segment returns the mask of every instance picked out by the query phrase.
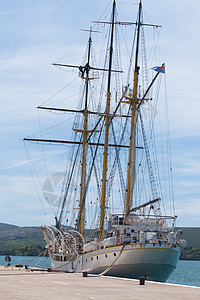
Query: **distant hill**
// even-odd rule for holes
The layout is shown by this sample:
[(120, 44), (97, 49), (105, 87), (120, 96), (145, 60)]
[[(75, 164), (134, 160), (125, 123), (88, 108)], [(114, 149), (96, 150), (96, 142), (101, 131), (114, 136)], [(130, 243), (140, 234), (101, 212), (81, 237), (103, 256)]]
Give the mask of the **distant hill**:
[(196, 249), (200, 249), (200, 227), (181, 227), (176, 229), (181, 229), (183, 230), (182, 237), (184, 239), (187, 241), (187, 247), (191, 247)]
[(42, 231), (41, 231), (40, 227), (34, 227), (36, 226), (30, 227), (20, 227), (18, 226), (1, 223), (0, 224), (0, 240), (4, 239), (7, 240), (24, 239), (32, 237), (33, 238), (39, 238), (43, 237)]
[[(45, 248), (46, 243), (44, 239), (43, 234), (40, 228), (35, 226), (29, 227), (21, 227), (4, 223), (0, 223), (0, 255), (36, 255), (42, 252)], [(182, 238), (186, 240), (188, 244), (187, 247), (188, 248), (200, 249), (200, 227), (181, 227), (176, 230), (183, 229)]]
[(2, 223), (0, 223), (0, 232), (3, 231), (5, 231), (16, 228), (20, 228), (18, 226)]
[(43, 234), (40, 228), (35, 226), (31, 227), (21, 227), (13, 225), (8, 224), (0, 223), (0, 255), (36, 255), (43, 251), (45, 247), (46, 243), (44, 240)]

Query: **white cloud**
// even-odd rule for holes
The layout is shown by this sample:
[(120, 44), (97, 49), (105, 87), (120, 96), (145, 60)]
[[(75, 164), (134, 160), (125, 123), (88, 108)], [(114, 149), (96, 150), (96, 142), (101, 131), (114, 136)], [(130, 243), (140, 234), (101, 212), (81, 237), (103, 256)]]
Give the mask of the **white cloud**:
[(178, 207), (177, 207), (176, 211), (178, 215), (177, 224), (177, 226), (199, 227), (200, 209), (200, 197), (198, 198), (196, 198), (188, 197), (188, 202), (184, 201), (184, 202), (182, 201), (181, 205)]

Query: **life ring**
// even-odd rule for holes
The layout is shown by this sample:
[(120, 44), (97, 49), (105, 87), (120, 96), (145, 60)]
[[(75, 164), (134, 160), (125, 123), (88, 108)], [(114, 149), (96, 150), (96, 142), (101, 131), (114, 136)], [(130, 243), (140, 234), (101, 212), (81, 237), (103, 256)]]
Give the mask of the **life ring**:
[(117, 239), (117, 245), (121, 245), (122, 243), (122, 239), (123, 238), (119, 237)]
[(133, 223), (133, 218), (131, 216), (127, 216), (126, 219), (126, 224), (130, 225), (131, 224)]
[(159, 218), (157, 223), (161, 226), (163, 226), (165, 221), (163, 220), (165, 219), (160, 218), (160, 220)]

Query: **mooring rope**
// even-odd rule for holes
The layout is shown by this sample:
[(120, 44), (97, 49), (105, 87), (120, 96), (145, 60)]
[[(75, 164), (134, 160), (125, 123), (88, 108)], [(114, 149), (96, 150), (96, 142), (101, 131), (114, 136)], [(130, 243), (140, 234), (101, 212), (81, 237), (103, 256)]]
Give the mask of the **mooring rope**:
[(30, 268), (32, 268), (38, 265), (42, 260), (47, 253), (48, 251), (47, 248), (40, 260), (32, 267)]
[[(23, 263), (20, 263), (20, 265), (24, 265), (32, 261), (38, 257), (42, 255), (44, 256), (42, 258), (45, 256), (43, 254), (46, 254), (47, 253), (47, 249), (44, 250), (43, 252), (41, 252), (41, 253), (34, 257), (33, 258)], [(11, 265), (11, 266), (14, 266), (14, 265)], [(16, 265), (16, 264), (15, 264)]]
[[(103, 272), (98, 275), (99, 277), (104, 275), (109, 272), (118, 260), (120, 257), (126, 245), (125, 243), (119, 253), (119, 254), (116, 258), (111, 264), (111, 265), (106, 268)], [(41, 253), (39, 254), (35, 257), (21, 264), (22, 265), (28, 264), (27, 263), (32, 261), (38, 257), (42, 255), (43, 255), (39, 261), (32, 267), (30, 268), (33, 268), (38, 265), (45, 256), (46, 255), (48, 250), (46, 249)], [(52, 270), (52, 271), (57, 270), (73, 262), (71, 261), (69, 261), (53, 269)]]
[(106, 268), (103, 272), (98, 275), (99, 276), (101, 276), (105, 274), (111, 270), (114, 265), (120, 257), (122, 253), (122, 250), (123, 252), (125, 245), (126, 247), (126, 243), (125, 243), (120, 251), (120, 253), (119, 254), (109, 267)]

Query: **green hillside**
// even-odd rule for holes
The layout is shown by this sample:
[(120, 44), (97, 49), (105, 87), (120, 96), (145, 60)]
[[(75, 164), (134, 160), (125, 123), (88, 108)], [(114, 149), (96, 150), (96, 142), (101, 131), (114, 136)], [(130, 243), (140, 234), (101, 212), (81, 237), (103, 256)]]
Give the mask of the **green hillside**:
[(46, 244), (44, 240), (42, 232), (40, 228), (41, 227), (22, 227), (1, 223), (0, 224), (0, 255), (36, 255), (40, 253), (44, 250)]
[(181, 227), (183, 228), (178, 228), (176, 229), (181, 229), (183, 230), (182, 237), (184, 239), (187, 241), (187, 247), (191, 247), (195, 249), (200, 249), (200, 227)]

